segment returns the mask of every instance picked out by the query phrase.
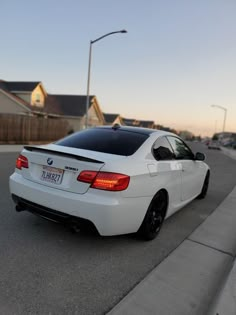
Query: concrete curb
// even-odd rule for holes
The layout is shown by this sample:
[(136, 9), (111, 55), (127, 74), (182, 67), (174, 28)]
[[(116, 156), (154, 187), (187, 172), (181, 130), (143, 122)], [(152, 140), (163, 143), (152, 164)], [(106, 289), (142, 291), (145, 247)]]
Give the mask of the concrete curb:
[(107, 314), (112, 315), (129, 315), (134, 314), (145, 315), (150, 314), (173, 315), (193, 315), (206, 314), (218, 294), (223, 282), (231, 270), (236, 252), (236, 233), (235, 235), (236, 215), (235, 207), (236, 199), (236, 187), (222, 203), (192, 234), (142, 281), (119, 303)]
[(221, 147), (222, 152), (226, 155), (232, 158), (232, 159), (236, 159), (236, 150), (230, 149), (223, 147)]

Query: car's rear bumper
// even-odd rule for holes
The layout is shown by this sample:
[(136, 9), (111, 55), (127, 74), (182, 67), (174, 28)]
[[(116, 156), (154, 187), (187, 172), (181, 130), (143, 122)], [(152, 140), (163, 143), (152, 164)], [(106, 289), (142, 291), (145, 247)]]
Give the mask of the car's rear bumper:
[(116, 192), (100, 191), (91, 188), (87, 193), (83, 194), (70, 193), (70, 192), (45, 186), (38, 183), (32, 182), (24, 178), (19, 173), (14, 173), (10, 178), (10, 191), (12, 195), (15, 195), (15, 202), (19, 204), (22, 197), (25, 203), (32, 204), (27, 208), (25, 205), (26, 210), (33, 212), (41, 212), (37, 214), (47, 217), (56, 215), (56, 218), (69, 216), (88, 220), (93, 223), (96, 228), (101, 235), (116, 235), (136, 232), (139, 228), (142, 222), (151, 199), (151, 197), (128, 198), (121, 197), (121, 194)]
[(24, 211), (28, 211), (47, 220), (63, 224), (69, 228), (73, 231), (79, 231), (89, 227), (89, 228), (94, 230), (95, 228), (94, 224), (91, 221), (73, 216), (66, 213), (63, 213), (59, 211), (57, 211), (35, 203), (25, 199), (12, 194), (12, 198), (16, 205), (16, 211), (19, 212)]

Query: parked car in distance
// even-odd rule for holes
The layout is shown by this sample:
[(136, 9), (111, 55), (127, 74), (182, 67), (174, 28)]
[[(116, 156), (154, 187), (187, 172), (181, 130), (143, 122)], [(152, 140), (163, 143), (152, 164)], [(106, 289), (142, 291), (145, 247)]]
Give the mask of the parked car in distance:
[(211, 140), (211, 142), (210, 140), (207, 146), (208, 146), (208, 149), (222, 150), (221, 149), (219, 141), (215, 140)]
[(104, 236), (131, 233), (137, 233), (147, 240), (154, 239), (158, 234), (165, 219), (197, 197), (204, 198), (207, 192), (209, 182), (210, 172), (208, 165), (204, 162), (205, 156), (201, 153), (194, 154), (184, 141), (175, 134), (158, 130), (115, 125), (98, 127), (80, 131), (49, 145), (31, 146), (25, 146), (17, 159), (15, 171), (10, 177), (10, 189), (17, 211), (27, 210), (48, 219), (60, 222), (65, 222), (69, 225), (82, 224), (87, 221), (94, 225), (99, 233)]

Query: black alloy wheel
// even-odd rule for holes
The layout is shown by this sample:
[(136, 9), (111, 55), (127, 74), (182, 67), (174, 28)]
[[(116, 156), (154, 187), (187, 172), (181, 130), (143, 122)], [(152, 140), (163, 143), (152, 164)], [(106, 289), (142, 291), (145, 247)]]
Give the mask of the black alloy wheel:
[(205, 178), (201, 192), (197, 197), (197, 199), (203, 199), (205, 198), (208, 191), (210, 176), (210, 172), (208, 171)]
[(153, 240), (158, 234), (159, 233), (163, 223), (167, 209), (168, 202), (167, 201), (167, 196), (165, 192), (163, 191), (159, 191), (155, 196), (152, 201), (148, 209), (141, 226), (138, 232), (145, 240)]

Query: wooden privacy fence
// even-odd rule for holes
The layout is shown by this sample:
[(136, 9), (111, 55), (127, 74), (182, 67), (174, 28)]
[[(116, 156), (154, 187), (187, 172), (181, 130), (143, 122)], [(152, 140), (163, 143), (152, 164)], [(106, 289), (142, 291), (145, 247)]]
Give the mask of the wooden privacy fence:
[(41, 142), (48, 142), (56, 140), (61, 138), (65, 136), (68, 132), (68, 123), (66, 120), (58, 118), (49, 118), (20, 115), (0, 114), (0, 143), (18, 143)]

